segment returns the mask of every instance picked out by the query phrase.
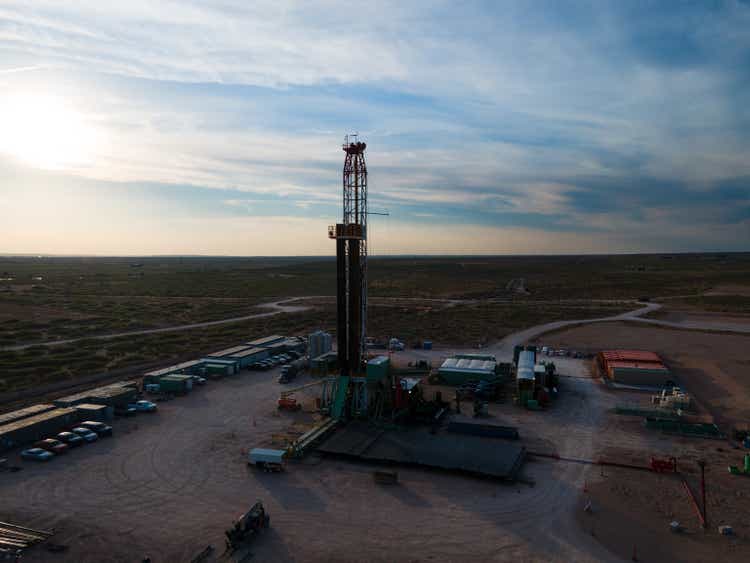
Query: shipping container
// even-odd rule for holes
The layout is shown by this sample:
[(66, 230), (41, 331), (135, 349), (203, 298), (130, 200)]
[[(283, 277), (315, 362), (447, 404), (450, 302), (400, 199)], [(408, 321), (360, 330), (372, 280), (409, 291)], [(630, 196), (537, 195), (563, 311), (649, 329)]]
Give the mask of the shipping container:
[(224, 357), (223, 359), (235, 360), (238, 364), (240, 368), (244, 368), (251, 364), (269, 357), (269, 351), (265, 349), (255, 347), (257, 348), (248, 348)]
[(190, 389), (187, 380), (185, 379), (169, 375), (161, 378), (159, 384), (160, 392), (165, 393), (169, 393), (182, 394), (187, 393)]
[(74, 408), (59, 408), (9, 423), (0, 427), (0, 451), (34, 442), (48, 437), (53, 436), (65, 428), (79, 421), (79, 414)]
[(180, 380), (185, 382), (185, 387), (187, 391), (191, 391), (193, 386), (194, 380), (194, 376), (190, 375), (180, 374), (172, 374), (167, 377), (171, 380)]
[[(200, 372), (201, 375), (209, 375), (212, 373), (217, 373), (215, 366), (223, 365), (229, 368), (221, 375), (233, 375), (239, 371), (239, 363), (235, 360), (227, 359), (205, 358), (205, 363)], [(214, 366), (209, 371), (208, 365)]]
[(472, 380), (493, 380), (496, 376), (496, 364), (494, 356), (488, 355), (460, 354), (446, 359), (438, 370), (438, 372), (443, 382), (448, 385), (460, 385)]
[(132, 382), (119, 382), (113, 384), (88, 390), (77, 394), (71, 395), (57, 399), (53, 403), (58, 407), (72, 407), (79, 404), (88, 403), (105, 404), (115, 406), (121, 406), (133, 401), (137, 394), (137, 388), (129, 384)]
[(114, 407), (107, 405), (83, 403), (75, 406), (75, 410), (79, 413), (82, 420), (91, 420), (104, 422), (112, 420), (114, 415)]
[(215, 352), (206, 356), (211, 359), (217, 358), (228, 358), (233, 356), (236, 354), (249, 349), (253, 347), (244, 343), (243, 345), (236, 346)]
[(205, 373), (209, 378), (222, 377), (233, 373), (232, 366), (220, 363), (207, 363), (204, 367)]
[(37, 404), (25, 408), (1, 414), (0, 415), (0, 426), (39, 414), (53, 410), (56, 408), (54, 404)]
[(286, 337), (278, 335), (274, 335), (266, 337), (257, 339), (246, 343), (249, 347), (257, 347), (266, 348), (281, 341), (285, 340)]

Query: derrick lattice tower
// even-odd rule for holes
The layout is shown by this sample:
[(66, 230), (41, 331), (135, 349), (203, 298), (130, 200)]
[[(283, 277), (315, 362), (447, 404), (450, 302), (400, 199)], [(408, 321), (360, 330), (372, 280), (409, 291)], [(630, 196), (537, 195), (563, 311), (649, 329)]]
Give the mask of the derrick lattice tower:
[(337, 335), (339, 364), (342, 376), (350, 376), (362, 373), (365, 352), (367, 305), (367, 171), (365, 156), (366, 143), (360, 141), (357, 135), (347, 135), (342, 146), (345, 156), (343, 171), (343, 221), (329, 228), (329, 237), (336, 240), (337, 270)]

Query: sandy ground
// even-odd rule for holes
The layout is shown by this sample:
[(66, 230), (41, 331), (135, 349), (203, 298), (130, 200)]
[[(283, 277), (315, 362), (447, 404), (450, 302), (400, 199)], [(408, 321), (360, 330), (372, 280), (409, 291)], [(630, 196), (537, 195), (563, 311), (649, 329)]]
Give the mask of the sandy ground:
[(636, 326), (628, 323), (607, 323), (569, 329), (545, 336), (545, 343), (562, 347), (595, 350), (611, 348), (630, 348), (652, 350), (660, 354), (682, 383), (714, 418), (718, 424), (727, 426), (750, 421), (750, 340), (749, 336), (717, 334)]
[(713, 295), (731, 295), (750, 296), (750, 285), (732, 284), (721, 284), (704, 293), (709, 296)]
[[(27, 551), (26, 561), (133, 561), (148, 555), (154, 561), (188, 561), (209, 544), (223, 550), (223, 529), (258, 499), (263, 500), (271, 516), (271, 529), (249, 547), (257, 561), (612, 561), (630, 558), (635, 545), (639, 561), (703, 561), (715, 555), (726, 561), (749, 561), (750, 479), (728, 475), (726, 465), (740, 463), (741, 453), (721, 441), (677, 438), (646, 430), (638, 418), (613, 414), (616, 403), (644, 400), (644, 394), (611, 390), (590, 375), (590, 361), (555, 358), (561, 377), (561, 396), (552, 409), (542, 412), (522, 411), (508, 402), (489, 406), (493, 423), (518, 425), (524, 445), (531, 451), (581, 459), (647, 464), (650, 455), (676, 455), (696, 487), (695, 460), (701, 457), (709, 461), (709, 533), (703, 534), (682, 487), (670, 477), (532, 457), (522, 471), (525, 484), (507, 485), (490, 480), (416, 468), (399, 468), (400, 485), (389, 487), (374, 484), (371, 467), (312, 455), (280, 475), (257, 473), (245, 465), (245, 454), (250, 447), (270, 444), (271, 437), (312, 422), (310, 413), (279, 413), (274, 406), (280, 388), (274, 372), (249, 372), (201, 387), (189, 396), (161, 404), (157, 414), (115, 421), (115, 437), (78, 449), (48, 464), (32, 464), (10, 456), (24, 471), (0, 474), (0, 519), (58, 531), (53, 542), (70, 546), (65, 554), (52, 554), (39, 547)], [(689, 333), (611, 322), (566, 330), (549, 338), (561, 346), (637, 347), (655, 349), (692, 378), (695, 362), (721, 356), (716, 368), (736, 370), (747, 347), (746, 337)], [(723, 376), (717, 370), (706, 389), (725, 388), (734, 380), (738, 395), (748, 397), (746, 385), (735, 371)], [(436, 361), (454, 350), (438, 349), (431, 352), (402, 352), (394, 355), (402, 364), (421, 356)], [(515, 337), (487, 350), (507, 361)], [(725, 522), (735, 526), (737, 538), (718, 537), (715, 525)], [(667, 526), (675, 518), (688, 528), (684, 535), (671, 535)], [(735, 397), (726, 408), (741, 409), (744, 399)], [(595, 509), (590, 515), (581, 509), (589, 499)], [(729, 399), (700, 394), (705, 402)]]
[(649, 318), (689, 328), (699, 325), (710, 330), (737, 332), (747, 332), (750, 325), (750, 314), (736, 313), (732, 314), (723, 312), (708, 312), (695, 309), (683, 308), (679, 308), (672, 306), (664, 306), (666, 307), (651, 314)]
[[(493, 481), (413, 468), (399, 468), (401, 485), (386, 488), (373, 483), (370, 466), (313, 457), (291, 465), (284, 475), (268, 475), (249, 470), (243, 457), (248, 447), (267, 443), (270, 436), (309, 416), (280, 414), (273, 408), (279, 387), (272, 372), (246, 374), (210, 384), (186, 397), (162, 404), (158, 414), (115, 421), (116, 437), (75, 450), (48, 464), (19, 463), (25, 470), (0, 476), (0, 518), (58, 531), (53, 541), (70, 546), (66, 554), (51, 554), (38, 547), (27, 552), (27, 561), (132, 561), (147, 554), (154, 561), (188, 561), (208, 544), (223, 546), (222, 530), (260, 497), (271, 514), (272, 529), (251, 547), (258, 561), (491, 561), (495, 560), (572, 561), (602, 561), (613, 557), (577, 525), (573, 516), (589, 467), (551, 462), (529, 462), (524, 475), (537, 485), (510, 486)], [(591, 456), (599, 413), (587, 396), (596, 389), (587, 379), (572, 379), (570, 393), (560, 402), (562, 408), (551, 413), (525, 413), (507, 405), (497, 405), (497, 418), (526, 421), (529, 444), (547, 444), (570, 455)]]

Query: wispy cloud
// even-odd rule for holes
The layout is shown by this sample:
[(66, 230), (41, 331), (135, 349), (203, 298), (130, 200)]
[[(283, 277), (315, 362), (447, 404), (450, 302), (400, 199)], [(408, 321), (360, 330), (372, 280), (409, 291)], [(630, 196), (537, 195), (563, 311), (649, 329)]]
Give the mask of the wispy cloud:
[(33, 65), (31, 66), (27, 66), (11, 68), (0, 69), (0, 74), (12, 74), (17, 73), (28, 72), (42, 69), (47, 67), (43, 65)]
[[(701, 228), (714, 246), (750, 239), (746, 221), (750, 198), (750, 115), (745, 94), (750, 86), (750, 6), (731, 0), (715, 6), (657, 3), (641, 9), (617, 1), (571, 4), (540, 0), (501, 3), (382, 2), (353, 6), (348, 2), (241, 1), (152, 3), (140, 0), (104, 6), (94, 0), (71, 3), (8, 0), (0, 8), (0, 91), (15, 94), (53, 89), (68, 100), (100, 135), (92, 159), (45, 180), (72, 190), (78, 180), (105, 186), (174, 186), (172, 193), (155, 188), (153, 198), (171, 198), (172, 208), (188, 209), (197, 219), (217, 213), (258, 217), (339, 216), (341, 152), (338, 148), (342, 134), (355, 129), (367, 137), (371, 205), (390, 209), (393, 220), (450, 221), (481, 237), (485, 228), (512, 229), (543, 246), (547, 232), (576, 252), (616, 238), (620, 248), (680, 247), (685, 239), (699, 244)], [(577, 238), (556, 237), (554, 233), (577, 233)], [(590, 231), (612, 235), (592, 240)]]

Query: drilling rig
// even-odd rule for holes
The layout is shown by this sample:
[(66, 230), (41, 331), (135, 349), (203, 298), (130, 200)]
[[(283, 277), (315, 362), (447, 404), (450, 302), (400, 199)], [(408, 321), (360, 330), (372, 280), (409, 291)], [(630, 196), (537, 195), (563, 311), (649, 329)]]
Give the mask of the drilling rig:
[(347, 135), (342, 146), (345, 156), (343, 172), (343, 222), (328, 227), (328, 237), (336, 240), (337, 286), (337, 336), (339, 376), (331, 415), (338, 419), (345, 415), (348, 400), (352, 395), (359, 408), (366, 408), (367, 399), (357, 394), (366, 393), (366, 389), (358, 390), (356, 385), (349, 389), (350, 378), (360, 379), (364, 372), (367, 307), (367, 170), (364, 153), (367, 144), (358, 140), (358, 135)]

